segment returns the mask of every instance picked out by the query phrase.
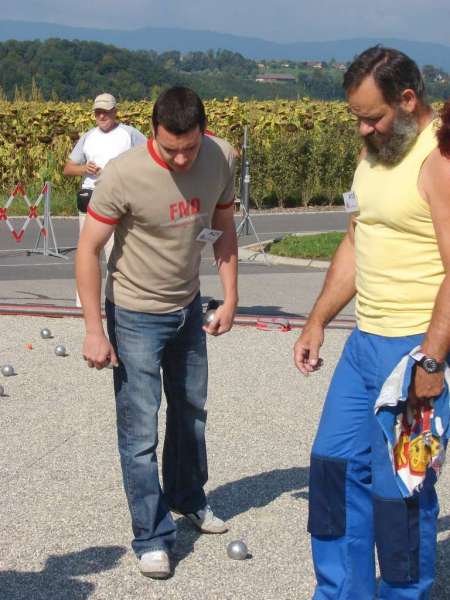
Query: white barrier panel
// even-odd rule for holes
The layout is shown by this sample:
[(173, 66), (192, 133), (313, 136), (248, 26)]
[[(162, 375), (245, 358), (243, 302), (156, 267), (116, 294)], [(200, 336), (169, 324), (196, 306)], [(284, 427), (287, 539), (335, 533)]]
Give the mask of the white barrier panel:
[[(3, 220), (17, 243), (21, 242), (26, 231), (31, 222), (34, 221), (39, 228), (39, 234), (34, 249), (27, 253), (39, 253), (45, 256), (51, 255), (66, 259), (68, 258), (59, 252), (57, 245), (52, 222), (50, 205), (51, 187), (49, 182), (46, 181), (38, 197), (34, 203), (30, 201), (22, 184), (17, 184), (2, 209), (0, 206), (0, 224)], [(24, 199), (28, 207), (28, 213), (20, 230), (18, 232), (11, 222), (7, 211), (18, 196)], [(44, 198), (44, 208), (43, 223), (38, 213), (38, 207)], [(53, 244), (53, 248), (49, 249), (49, 233), (52, 238)], [(38, 248), (42, 237), (43, 241), (43, 248)]]
[[(34, 204), (31, 203), (22, 185), (21, 184), (17, 184), (3, 208), (0, 208), (0, 221), (3, 220), (9, 229), (12, 236), (18, 244), (20, 243), (28, 226), (32, 220), (35, 220), (39, 227), (42, 235), (47, 236), (47, 232), (39, 217), (37, 210), (39, 205), (47, 191), (47, 183), (45, 183), (42, 190)], [(8, 216), (8, 210), (13, 202), (19, 195), (24, 199), (28, 206), (28, 215), (20, 230), (17, 233)]]

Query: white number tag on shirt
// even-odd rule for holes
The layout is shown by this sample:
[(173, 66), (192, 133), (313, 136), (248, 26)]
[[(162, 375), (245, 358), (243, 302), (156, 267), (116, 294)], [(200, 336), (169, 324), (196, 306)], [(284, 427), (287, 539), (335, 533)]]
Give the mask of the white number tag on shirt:
[(223, 232), (224, 231), (206, 228), (203, 228), (202, 230), (197, 237), (196, 240), (200, 242), (207, 242), (214, 243), (219, 239)]
[(359, 210), (358, 201), (356, 193), (354, 191), (351, 191), (343, 193), (343, 196), (345, 207), (346, 212), (355, 212)]

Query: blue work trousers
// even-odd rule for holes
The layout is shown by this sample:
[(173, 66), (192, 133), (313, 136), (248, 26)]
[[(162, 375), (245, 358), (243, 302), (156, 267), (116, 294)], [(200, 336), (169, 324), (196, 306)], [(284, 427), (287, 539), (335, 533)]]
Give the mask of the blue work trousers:
[[(312, 548), (317, 584), (313, 600), (425, 600), (429, 598), (435, 571), (436, 535), (438, 504), (435, 488), (427, 478), (421, 492), (404, 500), (397, 485), (383, 432), (374, 414), (374, 405), (383, 384), (401, 358), (422, 342), (423, 336), (385, 337), (366, 333), (355, 329), (348, 339), (330, 385), (311, 456), (308, 530), (312, 537)], [(377, 590), (375, 571), (375, 546), (382, 576)]]

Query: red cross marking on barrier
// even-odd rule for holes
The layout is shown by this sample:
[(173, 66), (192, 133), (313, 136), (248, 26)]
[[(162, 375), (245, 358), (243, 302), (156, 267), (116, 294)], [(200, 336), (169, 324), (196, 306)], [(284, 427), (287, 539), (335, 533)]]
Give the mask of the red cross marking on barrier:
[(7, 211), (7, 209), (5, 208), (0, 208), (0, 221), (3, 220), (8, 220)]
[(16, 242), (20, 242), (22, 239), (25, 232), (23, 229), (18, 233), (14, 230), (11, 231), (12, 235), (16, 241)]
[(14, 196), (14, 197), (19, 193), (23, 196), (25, 196), (25, 192), (24, 189), (21, 184), (17, 184), (13, 192), (12, 191), (12, 196)]
[(38, 217), (37, 208), (35, 205), (29, 207), (29, 212), (28, 214), (29, 218), (36, 218)]

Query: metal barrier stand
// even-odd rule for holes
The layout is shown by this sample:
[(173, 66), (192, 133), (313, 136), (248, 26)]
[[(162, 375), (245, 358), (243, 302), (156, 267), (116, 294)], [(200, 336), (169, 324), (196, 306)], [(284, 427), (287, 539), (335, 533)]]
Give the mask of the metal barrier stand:
[[(51, 186), (50, 182), (46, 182), (43, 190), (44, 192), (44, 227), (40, 229), (38, 236), (36, 240), (35, 247), (27, 252), (28, 255), (33, 254), (41, 254), (44, 256), (52, 256), (68, 260), (68, 257), (59, 252), (53, 225), (51, 214)], [(51, 247), (49, 245), (49, 239), (50, 235), (53, 243)], [(38, 248), (42, 238), (43, 242), (43, 248)]]
[(248, 126), (244, 126), (244, 136), (242, 148), (241, 173), (240, 184), (240, 203), (242, 211), (242, 218), (236, 229), (236, 232), (238, 239), (243, 232), (246, 236), (250, 234), (250, 227), (257, 241), (260, 250), (255, 251), (255, 256), (262, 253), (266, 265), (270, 266), (264, 247), (257, 233), (250, 215), (250, 164), (247, 153), (248, 145)]

